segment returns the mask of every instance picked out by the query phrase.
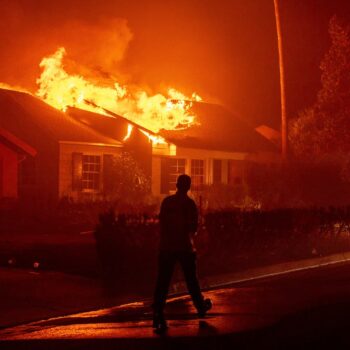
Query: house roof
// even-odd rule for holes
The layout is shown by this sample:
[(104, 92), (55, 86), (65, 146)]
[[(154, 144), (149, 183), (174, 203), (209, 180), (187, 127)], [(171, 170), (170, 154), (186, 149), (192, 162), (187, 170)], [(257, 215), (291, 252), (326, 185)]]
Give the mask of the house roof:
[[(6, 130), (30, 145), (35, 147), (31, 141), (33, 137), (31, 132), (32, 128), (40, 129), (41, 133), (53, 140), (58, 141), (97, 143), (116, 145), (121, 146), (127, 131), (128, 124), (137, 125), (122, 117), (115, 116), (115, 118), (71, 108), (65, 113), (59, 111), (37, 98), (27, 93), (4, 89), (0, 89), (0, 127)], [(192, 110), (195, 114), (198, 123), (182, 130), (162, 130), (158, 133), (168, 141), (180, 147), (238, 152), (277, 151), (277, 147), (259, 132), (250, 126), (237, 116), (218, 105), (205, 103), (193, 103)]]
[(216, 150), (234, 152), (260, 152), (264, 151), (275, 152), (277, 149), (273, 144), (237, 116), (227, 110), (223, 107), (215, 104), (201, 103), (193, 103), (191, 110), (195, 113), (198, 124), (195, 124), (186, 129), (180, 130), (161, 130), (160, 133), (164, 138), (180, 147), (191, 148)]
[(278, 147), (282, 146), (281, 145), (281, 133), (278, 131), (266, 125), (261, 125), (255, 128), (255, 130), (260, 134), (273, 143)]
[[(148, 134), (157, 136), (158, 134), (122, 116), (118, 115), (111, 111), (105, 109), (105, 112), (110, 115), (105, 115), (75, 108), (73, 107), (67, 107), (67, 113), (75, 119), (82, 123), (107, 136), (115, 139), (123, 143), (126, 134), (127, 136), (129, 124), (135, 128), (145, 132)], [(139, 134), (146, 138), (148, 137), (143, 134)]]
[(81, 142), (92, 143), (99, 143), (115, 145), (121, 145), (119, 142), (102, 134), (79, 122), (67, 114), (55, 109), (39, 99), (27, 93), (4, 89), (0, 89), (0, 127), (4, 128), (18, 137), (31, 144), (33, 138), (31, 130), (34, 129), (39, 130), (41, 134), (55, 141)]
[(37, 153), (36, 149), (35, 149), (8, 131), (0, 127), (0, 138), (1, 142), (13, 149), (17, 152), (20, 153), (29, 154), (27, 155), (35, 156)]
[[(159, 135), (163, 137), (168, 141), (180, 147), (203, 149), (218, 150), (232, 152), (255, 152), (268, 151), (273, 152), (277, 151), (277, 147), (262, 133), (250, 126), (237, 116), (231, 113), (221, 106), (213, 104), (203, 103), (193, 103), (192, 110), (196, 116), (197, 124), (182, 130), (160, 130)], [(80, 122), (85, 124), (105, 135), (118, 140), (122, 142), (127, 133), (127, 129), (129, 124), (142, 129), (154, 135), (154, 133), (121, 116), (115, 115), (111, 117), (74, 108), (68, 108), (68, 114)]]
[(67, 112), (70, 116), (79, 122), (93, 129), (106, 136), (122, 142), (127, 134), (128, 126), (130, 124), (128, 120), (120, 116), (112, 117), (71, 107), (68, 107)]

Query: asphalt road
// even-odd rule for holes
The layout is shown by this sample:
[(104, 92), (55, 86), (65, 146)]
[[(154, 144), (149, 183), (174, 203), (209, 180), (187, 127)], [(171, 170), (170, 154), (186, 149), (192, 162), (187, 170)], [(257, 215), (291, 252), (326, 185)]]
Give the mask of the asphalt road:
[(207, 291), (206, 296), (212, 298), (214, 306), (205, 319), (199, 321), (187, 295), (169, 300), (166, 313), (170, 329), (163, 335), (155, 334), (151, 327), (151, 316), (149, 304), (145, 302), (121, 305), (113, 308), (55, 318), (26, 325), (0, 330), (0, 349), (153, 349), (179, 349), (186, 347), (202, 349), (211, 348), (215, 349), (238, 348), (251, 349), (274, 348), (278, 349), (323, 348), (327, 346), (332, 349), (347, 348), (350, 343), (350, 264), (345, 265), (314, 269), (227, 288)]

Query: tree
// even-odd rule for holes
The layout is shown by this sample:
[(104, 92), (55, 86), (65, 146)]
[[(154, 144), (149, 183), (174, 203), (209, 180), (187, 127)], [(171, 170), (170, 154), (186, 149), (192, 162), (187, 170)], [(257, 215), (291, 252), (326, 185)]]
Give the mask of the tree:
[[(111, 156), (108, 161), (105, 183), (106, 185), (104, 191), (107, 199), (115, 201), (120, 206), (131, 205), (136, 208), (138, 204), (142, 204), (150, 193), (150, 179), (130, 154), (126, 152), (122, 152), (119, 156)], [(107, 163), (106, 159), (104, 163)]]
[(339, 20), (334, 15), (329, 22), (329, 33), (331, 41), (331, 45), (328, 51), (325, 55), (320, 65), (321, 73), (321, 88), (317, 95), (317, 99), (314, 105), (299, 113), (299, 117), (290, 123), (290, 140), (294, 153), (298, 158), (305, 159), (321, 159), (325, 157), (335, 157), (346, 158), (350, 150), (350, 28), (341, 24)]

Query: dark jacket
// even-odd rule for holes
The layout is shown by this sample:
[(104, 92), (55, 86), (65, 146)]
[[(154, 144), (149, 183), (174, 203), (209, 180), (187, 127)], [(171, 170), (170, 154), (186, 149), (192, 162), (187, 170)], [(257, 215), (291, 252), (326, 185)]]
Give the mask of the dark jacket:
[(160, 250), (164, 251), (194, 251), (194, 249), (192, 237), (197, 230), (198, 222), (198, 217), (197, 208), (195, 202), (184, 193), (177, 192), (176, 194), (166, 197), (162, 203), (159, 217), (160, 219)]

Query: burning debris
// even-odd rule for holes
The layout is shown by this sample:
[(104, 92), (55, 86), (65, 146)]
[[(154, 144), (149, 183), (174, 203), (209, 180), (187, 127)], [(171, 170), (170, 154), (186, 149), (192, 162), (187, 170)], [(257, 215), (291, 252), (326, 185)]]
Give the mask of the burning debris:
[[(37, 95), (50, 105), (58, 109), (65, 111), (68, 106), (74, 107), (97, 113), (108, 115), (107, 110), (122, 116), (139, 125), (156, 133), (161, 129), (170, 130), (183, 129), (196, 123), (196, 119), (194, 114), (190, 110), (194, 101), (201, 101), (201, 97), (194, 93), (189, 97), (170, 87), (167, 97), (161, 94), (150, 95), (144, 90), (134, 90), (130, 89), (126, 86), (121, 86), (118, 82), (114, 83), (114, 87), (106, 87), (98, 86), (81, 76), (68, 74), (64, 68), (63, 61), (66, 51), (62, 46), (53, 55), (43, 58), (39, 66), (44, 69), (41, 75), (37, 80), (39, 87)], [(126, 140), (130, 135), (133, 128), (129, 128)]]

